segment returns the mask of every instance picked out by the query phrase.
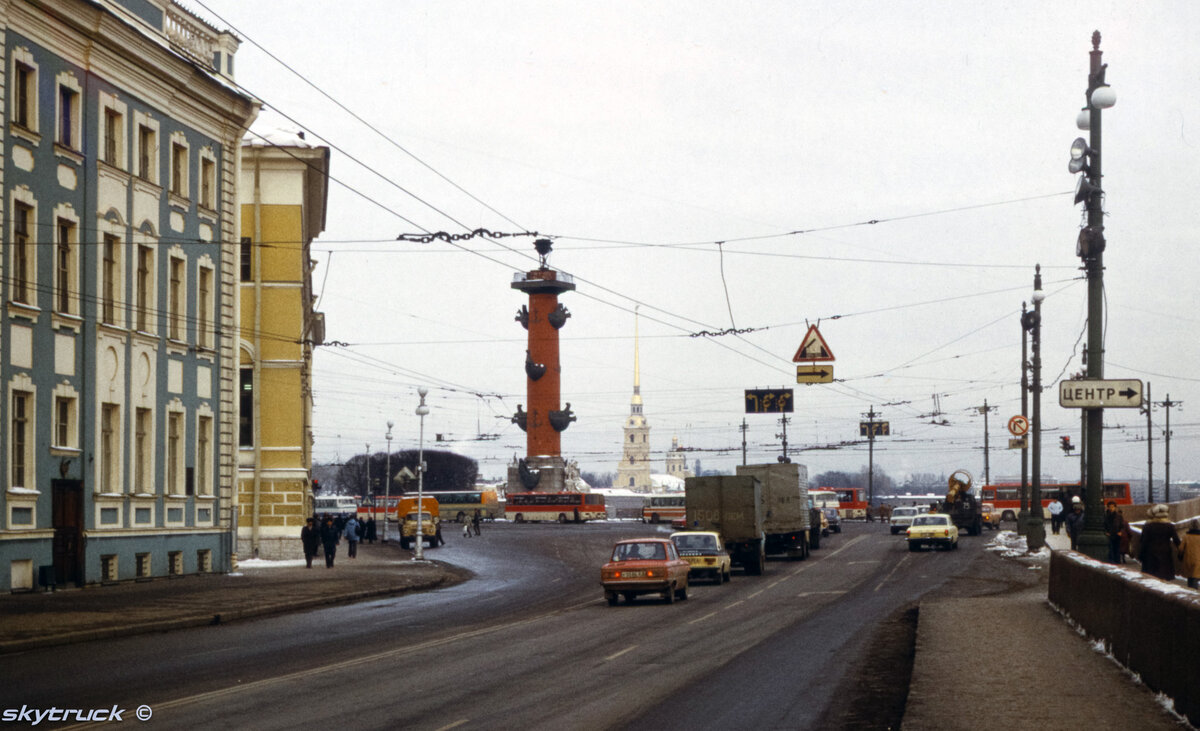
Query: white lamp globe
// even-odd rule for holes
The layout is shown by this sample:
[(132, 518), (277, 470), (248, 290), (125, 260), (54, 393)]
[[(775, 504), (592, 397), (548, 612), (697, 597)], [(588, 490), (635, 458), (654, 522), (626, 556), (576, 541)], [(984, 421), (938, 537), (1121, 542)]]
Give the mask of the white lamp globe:
[(1091, 105), (1099, 109), (1105, 109), (1110, 108), (1115, 105), (1116, 99), (1115, 91), (1110, 86), (1102, 86), (1097, 88), (1092, 92), (1091, 99)]

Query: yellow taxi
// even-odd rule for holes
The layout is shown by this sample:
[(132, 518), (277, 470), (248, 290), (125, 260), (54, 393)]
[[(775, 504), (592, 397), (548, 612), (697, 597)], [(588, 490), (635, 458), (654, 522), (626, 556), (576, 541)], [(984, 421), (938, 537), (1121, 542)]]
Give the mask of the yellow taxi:
[(612, 607), (618, 603), (618, 596), (624, 596), (627, 602), (632, 602), (635, 597), (642, 594), (660, 594), (668, 605), (677, 599), (686, 600), (690, 564), (680, 557), (674, 543), (664, 538), (640, 538), (620, 541), (615, 544), (609, 561), (601, 567), (601, 581), (608, 604)]
[(984, 502), (981, 507), (982, 511), (982, 524), (990, 530), (997, 530), (1000, 526), (999, 516), (992, 503)]
[(910, 551), (917, 551), (924, 545), (944, 548), (948, 550), (958, 548), (959, 531), (952, 521), (951, 516), (939, 512), (913, 516), (911, 525), (906, 529), (906, 539)]
[(718, 533), (707, 531), (684, 531), (671, 534), (670, 539), (675, 545), (679, 554), (690, 566), (690, 578), (708, 577), (718, 584), (729, 581), (731, 573), (731, 560)]

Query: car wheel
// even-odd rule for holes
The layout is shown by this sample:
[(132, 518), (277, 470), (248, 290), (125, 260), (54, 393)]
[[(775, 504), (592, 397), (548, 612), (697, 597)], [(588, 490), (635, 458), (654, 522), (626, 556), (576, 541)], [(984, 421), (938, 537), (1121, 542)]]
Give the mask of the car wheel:
[(605, 592), (605, 598), (609, 606), (613, 606), (617, 605), (618, 601), (618, 596), (616, 592)]
[(674, 586), (672, 585), (665, 591), (663, 596), (666, 604), (673, 604), (675, 600), (676, 592)]
[(959, 544), (957, 540), (952, 544), (951, 548), (954, 550), (958, 550)]
[(920, 549), (919, 548), (918, 544), (910, 542), (908, 547), (911, 553), (912, 552), (916, 552)]
[(681, 601), (686, 601), (688, 597), (688, 587), (686, 583), (677, 593), (678, 597)]
[(894, 526), (890, 528), (891, 533), (894, 535), (898, 533), (899, 529), (898, 528)]

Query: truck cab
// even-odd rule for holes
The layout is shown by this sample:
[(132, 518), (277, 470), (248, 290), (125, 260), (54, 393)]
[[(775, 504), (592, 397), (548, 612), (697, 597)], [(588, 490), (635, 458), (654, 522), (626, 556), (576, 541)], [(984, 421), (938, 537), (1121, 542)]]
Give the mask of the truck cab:
[[(428, 542), (429, 549), (444, 544), (440, 530), (439, 504), (435, 497), (423, 497), (420, 501), (420, 517), (421, 539)], [(413, 546), (416, 541), (418, 521), (418, 498), (406, 496), (400, 499), (397, 506), (397, 521), (400, 525), (400, 547), (407, 549)]]

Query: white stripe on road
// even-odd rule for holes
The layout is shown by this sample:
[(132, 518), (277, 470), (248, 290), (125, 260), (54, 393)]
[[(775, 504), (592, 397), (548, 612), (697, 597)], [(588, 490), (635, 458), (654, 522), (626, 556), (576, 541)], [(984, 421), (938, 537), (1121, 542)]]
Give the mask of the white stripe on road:
[(604, 658), (605, 661), (610, 661), (627, 653), (639, 646), (635, 644), (620, 651)]

